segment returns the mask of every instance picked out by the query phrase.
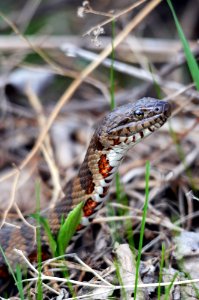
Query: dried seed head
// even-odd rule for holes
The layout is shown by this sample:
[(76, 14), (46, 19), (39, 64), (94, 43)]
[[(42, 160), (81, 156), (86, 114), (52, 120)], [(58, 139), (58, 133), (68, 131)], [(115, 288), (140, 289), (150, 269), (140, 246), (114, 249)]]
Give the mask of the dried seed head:
[(97, 47), (100, 47), (102, 43), (100, 39), (99, 40), (99, 36), (105, 32), (103, 27), (99, 26), (90, 32), (91, 38), (92, 43)]
[(83, 1), (82, 6), (86, 9), (90, 9), (90, 5), (89, 1)]
[(85, 16), (85, 11), (84, 7), (78, 7), (77, 12), (77, 16), (81, 18), (84, 18)]

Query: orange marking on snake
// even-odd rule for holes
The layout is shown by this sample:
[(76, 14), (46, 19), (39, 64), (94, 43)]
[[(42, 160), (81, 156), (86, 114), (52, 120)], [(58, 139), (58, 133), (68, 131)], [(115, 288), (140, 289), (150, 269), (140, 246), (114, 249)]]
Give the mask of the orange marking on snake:
[(87, 217), (91, 215), (91, 213), (92, 215), (94, 210), (98, 205), (98, 203), (94, 201), (90, 198), (86, 201), (86, 202), (83, 208), (84, 216)]
[(105, 154), (102, 154), (100, 159), (98, 163), (99, 171), (101, 175), (105, 178), (109, 176), (112, 169), (112, 168), (109, 163), (109, 160), (107, 159)]

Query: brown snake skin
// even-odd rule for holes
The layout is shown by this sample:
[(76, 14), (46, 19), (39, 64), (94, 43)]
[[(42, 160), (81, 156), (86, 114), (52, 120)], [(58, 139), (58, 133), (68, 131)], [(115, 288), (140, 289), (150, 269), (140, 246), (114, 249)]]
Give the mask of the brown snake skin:
[[(89, 146), (84, 160), (80, 168), (78, 175), (67, 184), (64, 190), (65, 195), (47, 215), (52, 232), (56, 234), (60, 226), (61, 218), (66, 218), (71, 209), (81, 201), (84, 201), (83, 216), (80, 224), (78, 225), (74, 239), (78, 237), (88, 226), (94, 217), (97, 211), (103, 204), (107, 197), (109, 188), (116, 172), (120, 164), (128, 149), (130, 148), (163, 125), (171, 114), (171, 107), (169, 103), (150, 98), (144, 98), (135, 102), (117, 108), (105, 116), (95, 131)], [(22, 250), (26, 256), (32, 261), (35, 256), (36, 246), (33, 229), (24, 223), (18, 228), (5, 225), (0, 231), (0, 243), (10, 263), (13, 267), (18, 263), (21, 263), (21, 258), (12, 250), (15, 248)], [(5, 272), (5, 262), (0, 253), (0, 278), (4, 276)], [(43, 232), (42, 241), (44, 249), (48, 244), (47, 238)], [(28, 222), (34, 224), (34, 220), (27, 218)], [(45, 260), (45, 252), (43, 249), (43, 257)]]

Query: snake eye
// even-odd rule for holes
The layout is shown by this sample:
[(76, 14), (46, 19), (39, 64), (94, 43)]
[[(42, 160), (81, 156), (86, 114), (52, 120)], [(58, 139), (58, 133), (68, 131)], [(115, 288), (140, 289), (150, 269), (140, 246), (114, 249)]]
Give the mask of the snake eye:
[(143, 119), (144, 116), (144, 112), (138, 109), (137, 110), (136, 109), (134, 113), (135, 117), (137, 117), (139, 119)]
[(161, 112), (161, 108), (157, 106), (157, 108), (156, 106), (154, 110), (156, 113), (160, 113)]

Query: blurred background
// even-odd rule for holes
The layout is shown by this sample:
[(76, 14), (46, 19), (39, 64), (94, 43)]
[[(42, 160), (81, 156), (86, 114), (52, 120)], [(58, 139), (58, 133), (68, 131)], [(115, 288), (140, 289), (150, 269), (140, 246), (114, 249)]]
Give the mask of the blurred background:
[[(19, 210), (24, 215), (28, 215), (35, 210), (35, 182), (39, 177), (41, 184), (41, 208), (45, 208), (59, 199), (63, 193), (63, 187), (76, 173), (83, 159), (95, 126), (106, 112), (110, 111), (113, 86), (115, 105), (121, 105), (143, 97), (167, 98), (173, 105), (173, 115), (170, 122), (154, 135), (154, 139), (148, 139), (131, 150), (120, 169), (121, 181), (125, 191), (125, 205), (129, 205), (128, 214), (135, 214), (132, 224), (135, 234), (135, 247), (137, 246), (140, 220), (136, 220), (136, 216), (142, 213), (145, 182), (145, 163), (147, 159), (151, 161), (150, 203), (153, 208), (151, 218), (155, 218), (155, 223), (149, 223), (145, 232), (145, 245), (155, 238), (160, 237), (152, 247), (153, 253), (150, 257), (160, 256), (162, 238), (172, 253), (172, 233), (174, 221), (188, 231), (198, 231), (198, 201), (194, 200), (199, 198), (199, 162), (198, 158), (199, 150), (198, 127), (199, 113), (198, 108), (199, 94), (194, 85), (187, 66), (186, 60), (171, 12), (166, 1), (162, 1), (128, 36), (114, 51), (114, 55), (107, 57), (78, 87), (56, 116), (43, 144), (29, 162), (19, 169), (32, 150), (41, 131), (45, 128), (49, 116), (54, 113), (57, 104), (73, 82), (81, 73), (114, 38), (127, 27), (129, 23), (150, 1), (122, 1), (30, 0), (0, 1), (0, 212), (7, 222), (13, 219), (19, 219)], [(172, 0), (173, 6), (184, 33), (197, 60), (199, 56), (199, 0)], [(107, 224), (96, 220), (90, 232), (85, 237), (82, 257), (87, 258), (86, 244), (92, 253), (89, 264), (103, 268), (108, 263), (96, 258), (101, 250), (111, 246), (109, 231), (119, 232), (122, 240), (126, 240), (125, 230), (119, 222), (111, 231)], [(15, 175), (20, 173), (16, 189), (13, 193)], [(116, 199), (114, 185), (110, 197), (113, 204)], [(107, 215), (106, 208), (102, 208), (98, 217)], [(191, 251), (190, 246), (196, 237), (188, 236), (191, 240), (187, 251)], [(198, 243), (193, 251), (199, 253)], [(109, 247), (107, 257), (111, 258), (111, 251)], [(115, 72), (110, 71), (113, 63)], [(93, 237), (92, 247), (89, 239)], [(132, 5), (137, 4), (136, 8), (132, 9)], [(157, 211), (161, 214), (153, 216)], [(112, 22), (112, 16), (117, 19)]]

